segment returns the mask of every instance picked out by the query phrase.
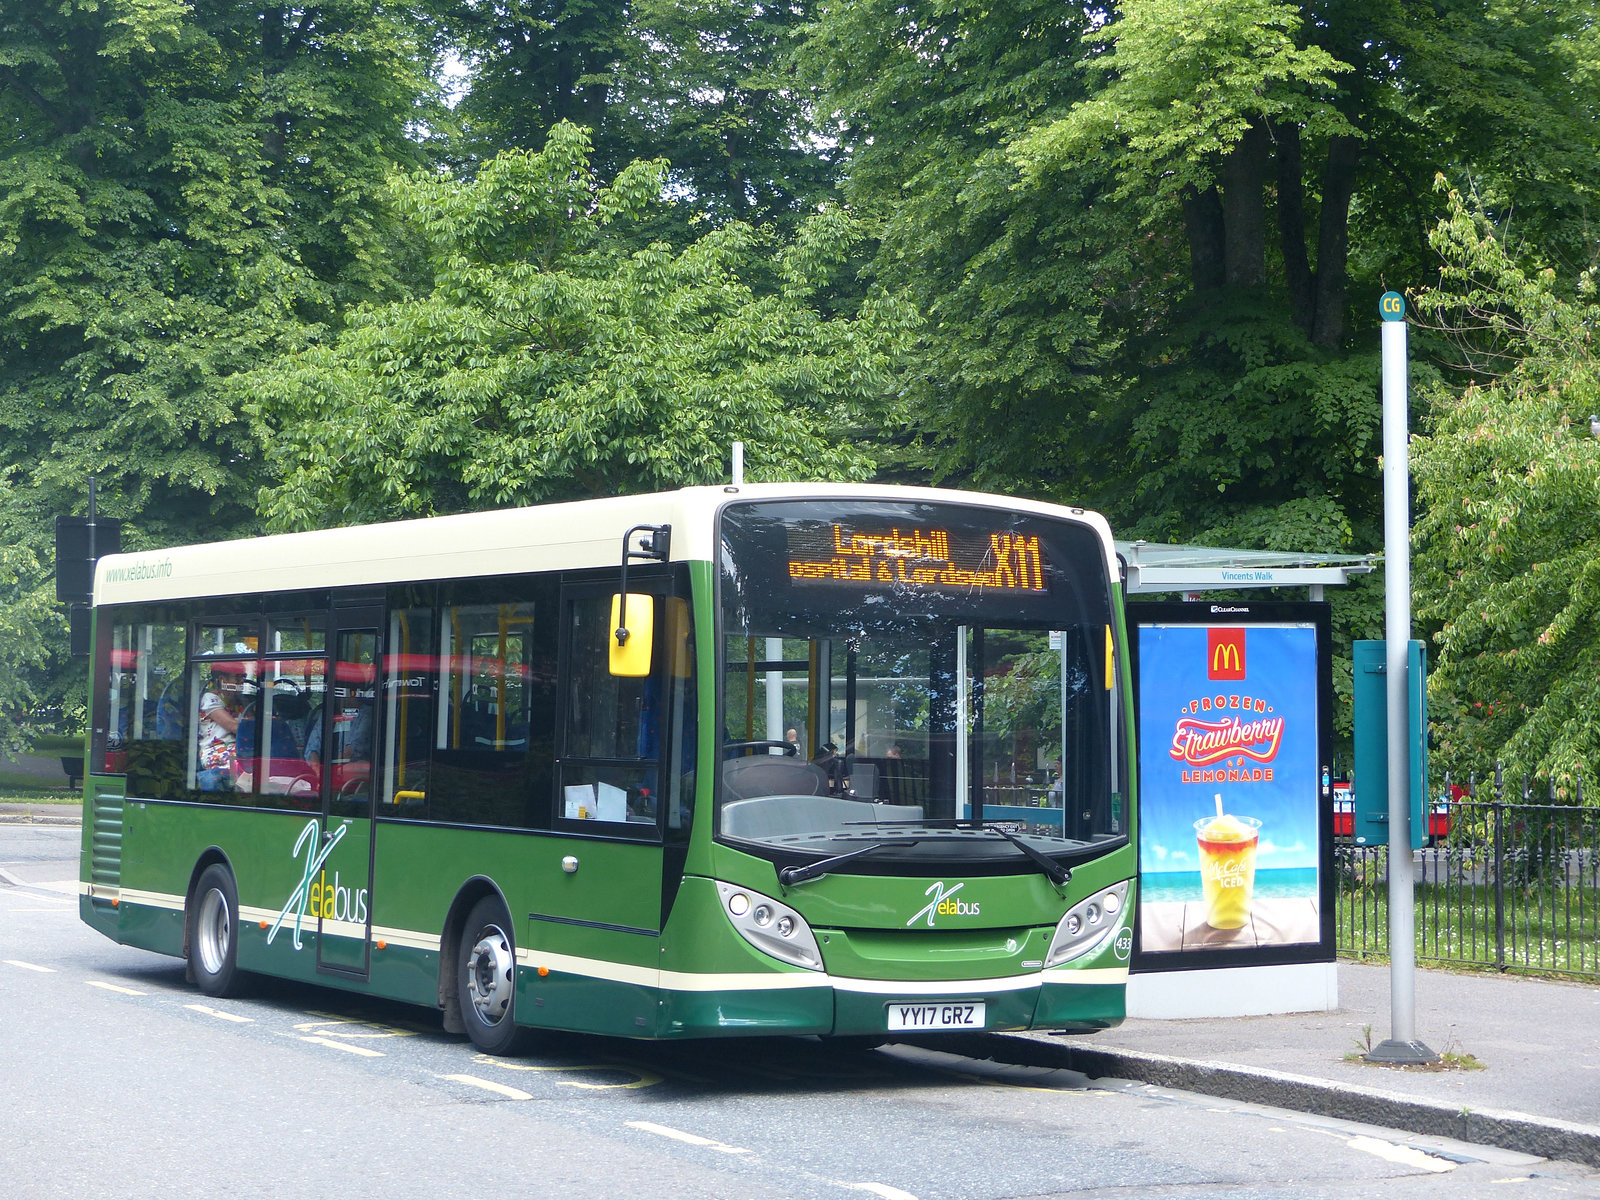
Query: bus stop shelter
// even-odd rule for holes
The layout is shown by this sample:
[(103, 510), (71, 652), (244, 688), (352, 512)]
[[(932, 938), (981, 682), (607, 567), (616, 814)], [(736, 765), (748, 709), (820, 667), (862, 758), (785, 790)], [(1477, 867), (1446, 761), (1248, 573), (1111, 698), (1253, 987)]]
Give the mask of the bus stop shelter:
[[(1264, 955), (1257, 948), (1230, 952), (1188, 949), (1187, 932), (1177, 953), (1150, 953), (1151, 945), (1165, 949), (1162, 934), (1168, 910), (1192, 911), (1193, 905), (1153, 902), (1174, 899), (1157, 886), (1148, 890), (1154, 901), (1147, 903), (1146, 882), (1180, 877), (1145, 874), (1160, 869), (1142, 860), (1149, 847), (1141, 846), (1141, 940), (1127, 988), (1128, 1016), (1172, 1019), (1333, 1010), (1338, 1006), (1337, 971), (1327, 928), (1309, 951), (1296, 950), (1306, 944), (1295, 935)], [(1380, 563), (1377, 555), (1343, 555), (1249, 550), (1121, 540), (1116, 548), (1126, 567), (1130, 633), (1138, 637), (1140, 599), (1204, 601), (1227, 595), (1223, 603), (1195, 604), (1194, 609), (1231, 614), (1245, 613), (1267, 601), (1323, 601), (1326, 587), (1348, 585), (1355, 577), (1372, 573)], [(1168, 654), (1146, 667), (1172, 673), (1139, 689), (1157, 695), (1194, 668)], [(1314, 830), (1328, 783), (1308, 777), (1300, 784), (1308, 806), (1299, 820)], [(1154, 802), (1158, 808), (1143, 812), (1153, 820), (1173, 806), (1170, 786), (1158, 800), (1141, 788), (1141, 807)], [(1254, 618), (1226, 615), (1198, 622), (1223, 626)], [(1257, 901), (1256, 908), (1303, 906), (1311, 901)], [(1158, 835), (1153, 863), (1171, 853), (1165, 837)], [(1332, 869), (1327, 846), (1321, 847), (1322, 874)], [(1171, 605), (1158, 608), (1162, 621), (1171, 620)], [(1297, 770), (1316, 772), (1317, 764), (1301, 764)], [(1313, 679), (1299, 692), (1317, 692)], [(1141, 842), (1148, 835), (1141, 820)], [(1244, 661), (1242, 640), (1238, 662)]]

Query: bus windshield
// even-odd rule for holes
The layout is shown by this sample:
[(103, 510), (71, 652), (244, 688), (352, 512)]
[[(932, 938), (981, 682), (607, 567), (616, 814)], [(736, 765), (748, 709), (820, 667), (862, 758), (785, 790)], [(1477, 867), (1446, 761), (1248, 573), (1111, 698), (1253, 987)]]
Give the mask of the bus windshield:
[(717, 830), (722, 840), (793, 866), (879, 846), (839, 867), (857, 873), (893, 873), (915, 868), (1038, 871), (1038, 860), (1015, 841), (1065, 863), (1096, 855), (1126, 836), (1123, 710), (1114, 655), (1112, 598), (1103, 544), (1090, 525), (998, 509), (911, 501), (792, 501), (731, 504), (722, 515), (720, 561), (722, 755)]

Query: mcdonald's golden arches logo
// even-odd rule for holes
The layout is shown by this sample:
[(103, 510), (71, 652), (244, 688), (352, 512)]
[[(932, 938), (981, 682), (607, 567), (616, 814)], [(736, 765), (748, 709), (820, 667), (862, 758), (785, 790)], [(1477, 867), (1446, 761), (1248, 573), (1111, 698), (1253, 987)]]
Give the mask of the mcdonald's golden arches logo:
[(1224, 628), (1212, 627), (1207, 629), (1208, 680), (1242, 680), (1246, 678), (1246, 630), (1241, 627)]

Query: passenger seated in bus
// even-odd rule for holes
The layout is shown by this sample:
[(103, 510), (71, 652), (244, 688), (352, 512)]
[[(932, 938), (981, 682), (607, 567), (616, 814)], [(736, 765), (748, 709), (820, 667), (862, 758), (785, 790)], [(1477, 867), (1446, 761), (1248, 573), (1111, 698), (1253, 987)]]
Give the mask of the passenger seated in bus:
[(303, 757), (296, 731), (295, 713), (306, 706), (297, 693), (280, 688), (274, 690), (270, 719), (270, 735), (265, 766), (257, 761), (257, 733), (261, 708), (261, 697), (259, 693), (248, 695), (239, 713), (235, 739), (236, 785), (240, 792), (251, 792), (255, 773), (263, 771), (263, 790), (267, 789), (266, 776), (281, 772), (286, 768), (270, 766), (273, 760), (297, 761)]
[(183, 737), (185, 680), (181, 677), (167, 681), (156, 702), (154, 717), (155, 740), (181, 741)]
[(223, 700), (219, 685), (217, 690), (204, 689), (198, 706), (199, 718), (197, 725), (198, 750), (196, 786), (199, 791), (223, 791), (232, 789), (238, 717)]
[(256, 769), (256, 736), (258, 696), (253, 695), (245, 699), (237, 716), (234, 753), (235, 763), (235, 774), (234, 785), (239, 791), (248, 792), (252, 790), (253, 773)]
[[(354, 714), (348, 718), (348, 728), (335, 731), (335, 761), (369, 761), (371, 756), (372, 730), (372, 717), (370, 705), (363, 704), (354, 709)], [(323, 724), (319, 710), (307, 738), (305, 760), (312, 765), (322, 765)], [(334, 717), (336, 725), (344, 714), (336, 711)]]

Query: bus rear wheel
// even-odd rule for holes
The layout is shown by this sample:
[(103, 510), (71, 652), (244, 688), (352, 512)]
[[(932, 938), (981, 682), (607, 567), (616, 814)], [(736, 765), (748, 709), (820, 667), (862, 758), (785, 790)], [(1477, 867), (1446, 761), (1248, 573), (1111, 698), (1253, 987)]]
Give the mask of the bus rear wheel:
[(202, 991), (211, 996), (222, 997), (232, 994), (237, 986), (238, 901), (235, 883), (230, 871), (220, 864), (212, 863), (201, 875), (194, 893), (194, 907), (190, 920), (190, 960), (196, 982)]
[(498, 898), (491, 896), (482, 898), (472, 907), (462, 932), (458, 954), (457, 987), (462, 1020), (473, 1044), (481, 1051), (498, 1056), (514, 1055), (527, 1047), (530, 1032), (515, 1025), (515, 994), (516, 972), (515, 948), (509, 915)]

